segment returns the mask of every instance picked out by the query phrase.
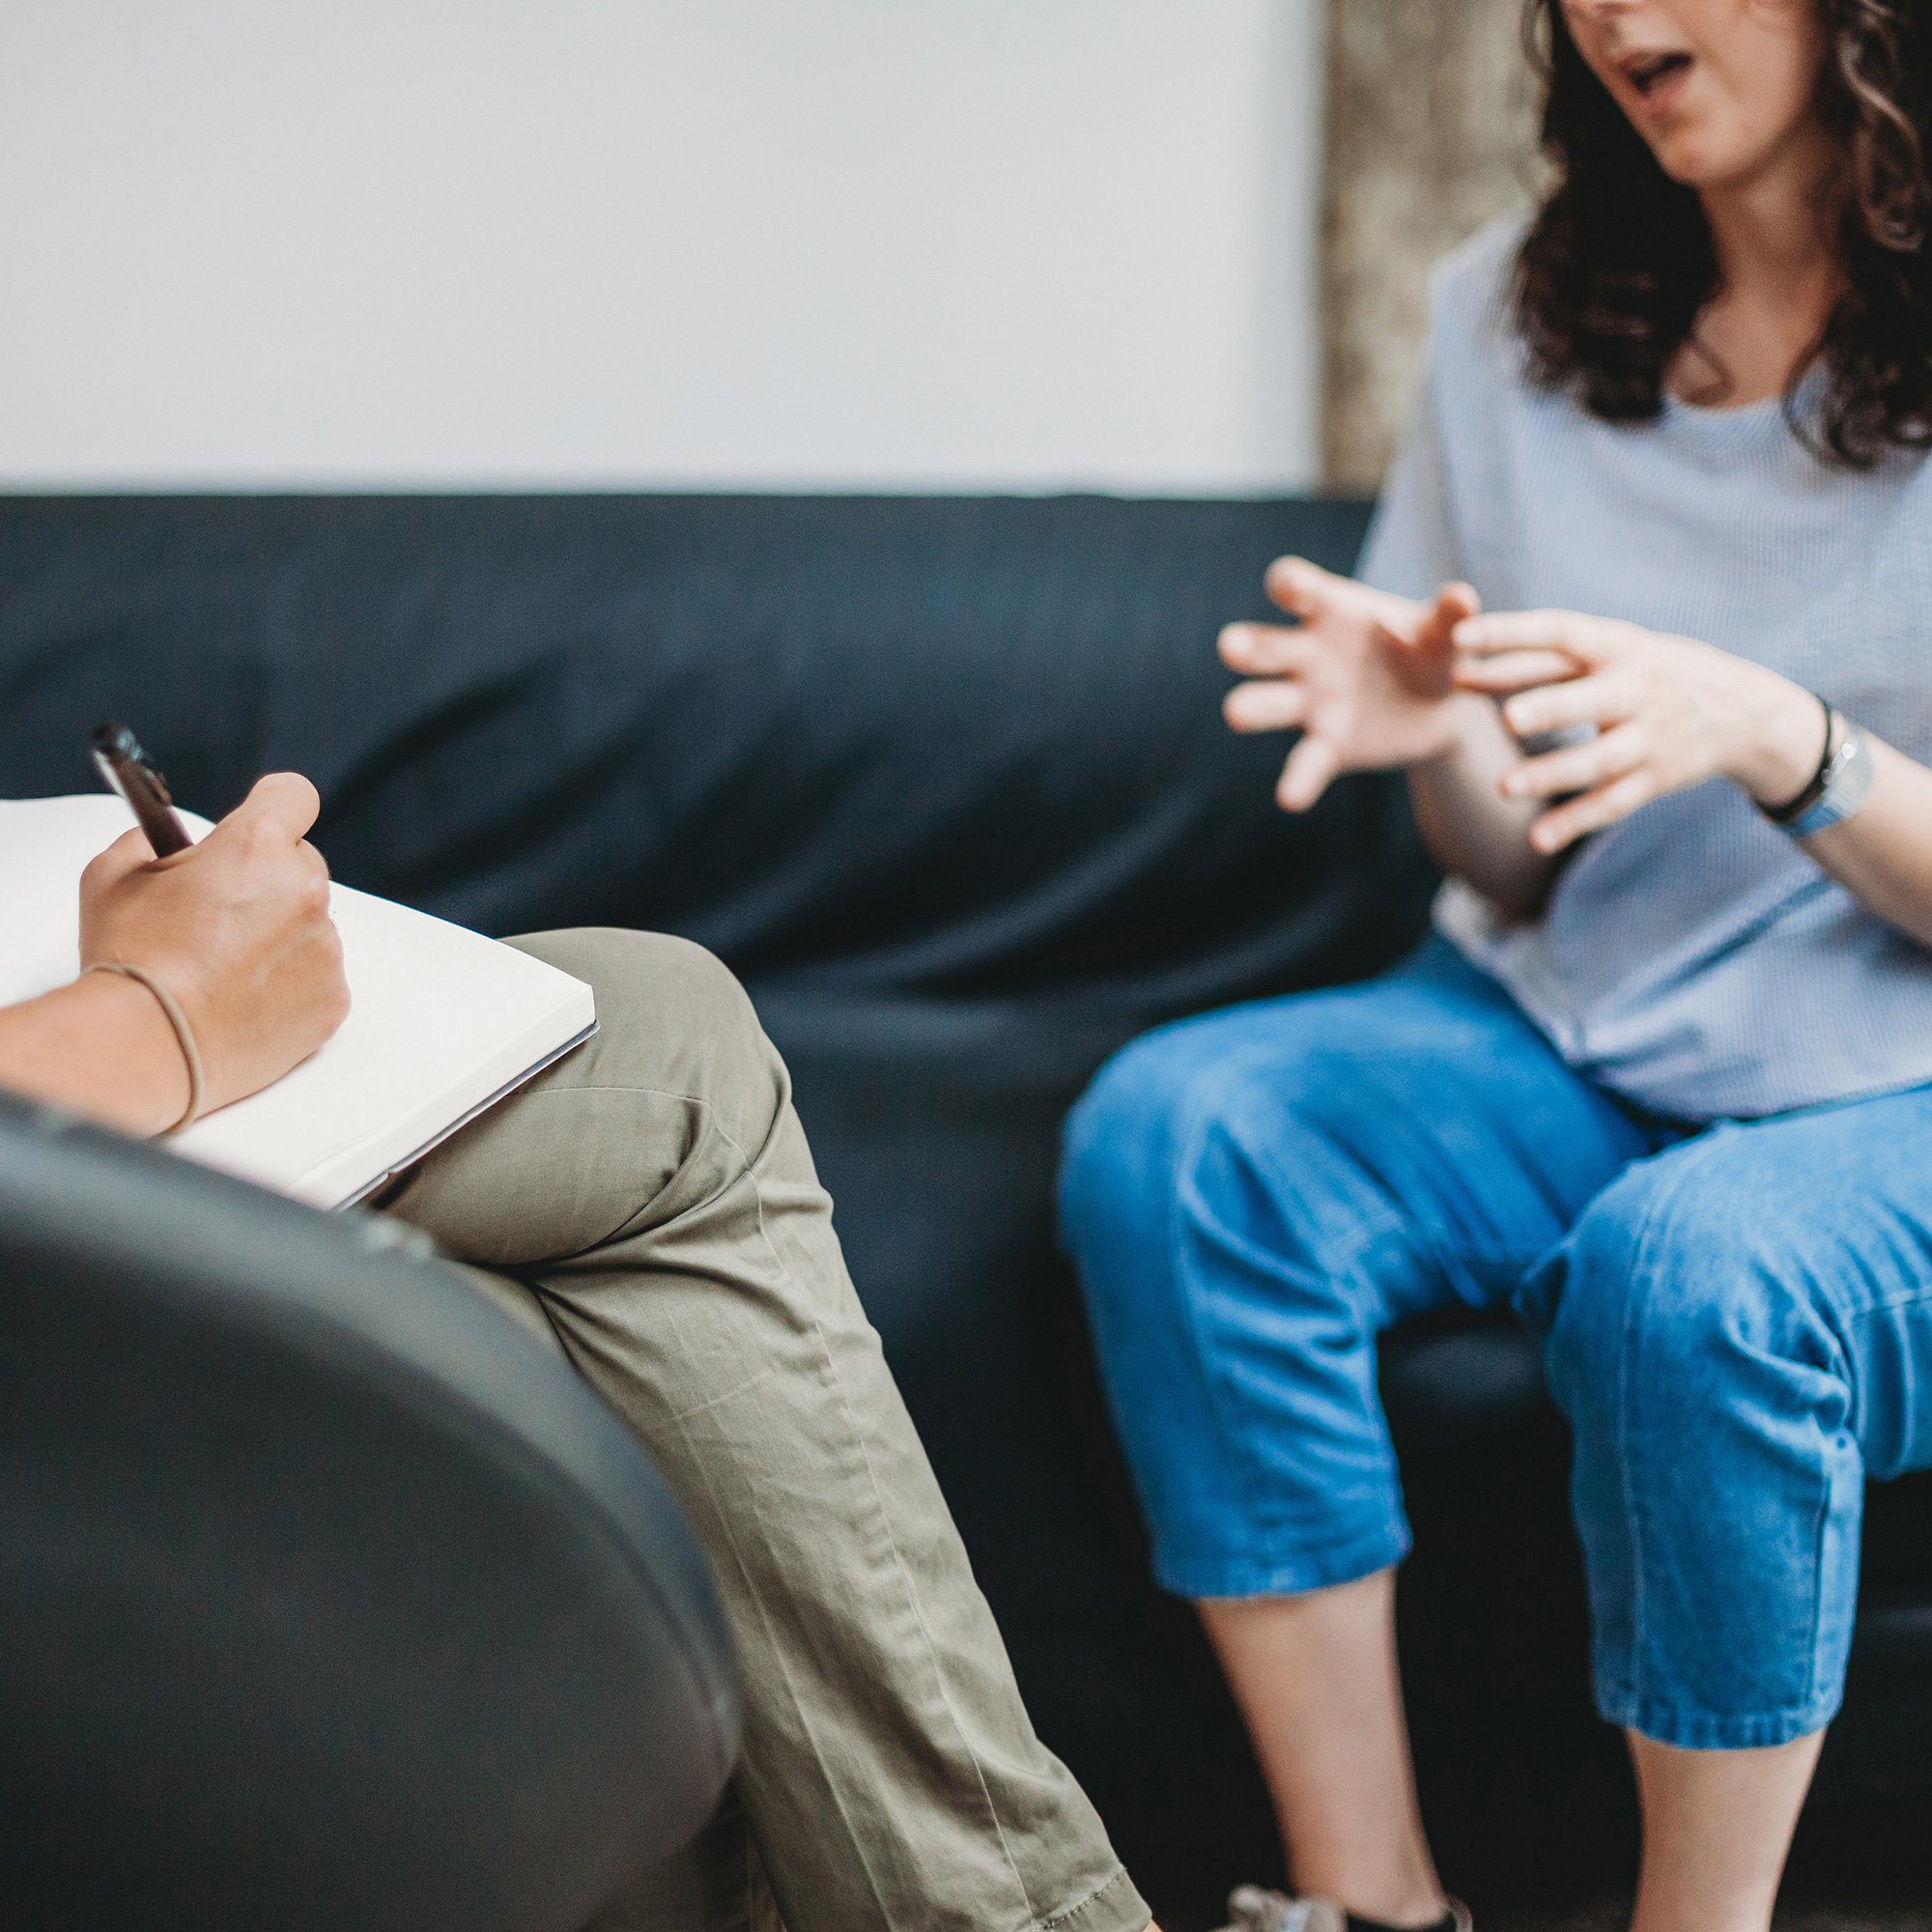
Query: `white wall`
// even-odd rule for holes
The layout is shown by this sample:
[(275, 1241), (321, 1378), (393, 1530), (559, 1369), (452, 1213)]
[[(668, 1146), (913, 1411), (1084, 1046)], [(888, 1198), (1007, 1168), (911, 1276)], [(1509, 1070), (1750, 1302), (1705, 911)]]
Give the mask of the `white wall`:
[(0, 486), (396, 487), (630, 485), (1255, 490), (1305, 482), (1314, 472), (1314, 210), (1319, 98), (1318, 0), (0, 0)]

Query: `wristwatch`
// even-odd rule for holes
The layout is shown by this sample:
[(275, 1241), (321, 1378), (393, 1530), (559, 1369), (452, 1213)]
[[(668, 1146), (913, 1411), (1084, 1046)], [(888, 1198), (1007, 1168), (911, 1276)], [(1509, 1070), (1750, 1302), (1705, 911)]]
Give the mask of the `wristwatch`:
[(1862, 729), (1822, 699), (1826, 722), (1825, 748), (1813, 778), (1798, 795), (1781, 806), (1760, 808), (1769, 820), (1796, 838), (1809, 838), (1852, 817), (1867, 801), (1876, 773), (1869, 741)]

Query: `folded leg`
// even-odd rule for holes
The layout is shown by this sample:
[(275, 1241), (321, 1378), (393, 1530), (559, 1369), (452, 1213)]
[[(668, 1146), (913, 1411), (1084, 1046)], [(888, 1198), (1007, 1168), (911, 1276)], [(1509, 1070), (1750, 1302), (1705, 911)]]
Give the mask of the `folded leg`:
[(1116, 1419), (1149, 1516), (1160, 1581), (1194, 1599), (1287, 1595), (1359, 1579), (1400, 1560), (1409, 1537), (1377, 1380), (1377, 1339), (1393, 1322), (1438, 1308), (1505, 1306), (1523, 1273), (1623, 1166), (1652, 1151), (1661, 1133), (1573, 1072), (1497, 985), (1436, 942), (1403, 969), (1363, 985), (1246, 1005), (1165, 1028), (1130, 1045), (1102, 1071), (1069, 1122), (1062, 1184), (1063, 1225), (1085, 1288)]
[(648, 1446), (709, 1552), (740, 1651), (748, 1722), (740, 1789), (759, 1855), (791, 1932), (1141, 1932), (1149, 1918), (1078, 1785), (1033, 1733), (992, 1618), (844, 1264), (780, 1061), (729, 973), (696, 947), (631, 932), (584, 930), (517, 942), (595, 985), (603, 1030), (592, 1041), (440, 1149), (390, 1204), (459, 1259), (527, 1282), (577, 1366)]

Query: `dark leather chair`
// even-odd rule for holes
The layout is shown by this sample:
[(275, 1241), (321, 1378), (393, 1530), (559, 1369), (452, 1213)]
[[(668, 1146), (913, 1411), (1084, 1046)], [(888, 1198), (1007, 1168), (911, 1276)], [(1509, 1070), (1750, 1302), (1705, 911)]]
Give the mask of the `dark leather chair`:
[(686, 1842), (716, 1806), (738, 1746), (736, 1681), (711, 1581), (680, 1514), (639, 1447), (571, 1371), (408, 1231), (367, 1215), (325, 1216), (42, 1110), (0, 1099), (0, 1925), (299, 1932), (575, 1932), (634, 1878)]

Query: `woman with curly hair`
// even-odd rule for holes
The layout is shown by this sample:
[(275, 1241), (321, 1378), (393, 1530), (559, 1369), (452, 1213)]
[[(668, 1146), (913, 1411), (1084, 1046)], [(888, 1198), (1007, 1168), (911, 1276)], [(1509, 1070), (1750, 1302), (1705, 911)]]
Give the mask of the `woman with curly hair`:
[(1264, 1765), (1302, 1900), (1237, 1893), (1236, 1918), (1253, 1927), (1457, 1926), (1419, 1824), (1395, 1666), (1391, 1579), (1408, 1538), (1374, 1367), (1379, 1331), (1431, 1309), (1510, 1307), (1535, 1329), (1575, 1439), (1573, 1504), (1587, 1565), (1598, 1708), (1629, 1736), (1646, 1823), (1636, 1932), (1762, 1932), (1847, 1663), (1865, 1482), (1932, 1464), (1932, 482), (1931, 24), (1925, 0), (1545, 0), (1537, 8), (1552, 186), (1529, 221), (1480, 236), (1438, 274), (1427, 391), (1353, 582), (1288, 558), (1267, 582), (1293, 626), (1234, 625), (1222, 637), (1236, 730), (1297, 729), (1278, 801), (1302, 811), (1344, 771), (1405, 768), (1422, 830), (1448, 876), (1424, 951), (1382, 980), (1188, 1020), (1133, 1044), (1101, 1074), (1068, 1126), (1063, 1213), (1165, 1586), (1198, 1602)]

